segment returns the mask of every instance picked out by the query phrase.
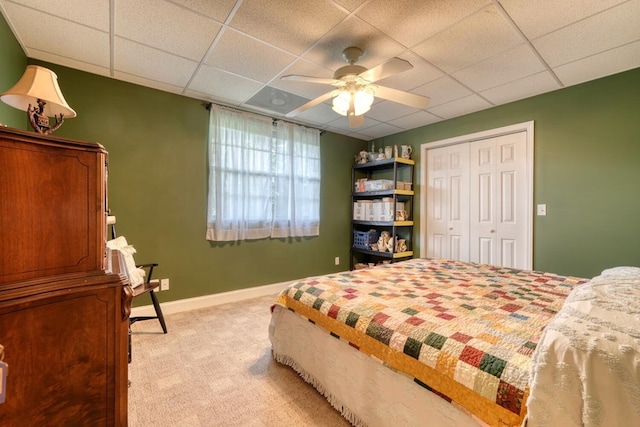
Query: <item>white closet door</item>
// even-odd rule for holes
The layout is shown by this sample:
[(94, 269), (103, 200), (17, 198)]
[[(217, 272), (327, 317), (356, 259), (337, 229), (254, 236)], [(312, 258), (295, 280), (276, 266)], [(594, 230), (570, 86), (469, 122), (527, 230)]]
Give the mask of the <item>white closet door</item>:
[(469, 261), (469, 144), (458, 144), (458, 145), (429, 150), (427, 157), (427, 177), (429, 198), (427, 202), (427, 257)]
[(527, 231), (528, 211), (526, 133), (520, 132), (475, 142), (470, 145), (470, 257), (471, 261), (514, 268), (526, 268), (528, 264), (528, 243)]

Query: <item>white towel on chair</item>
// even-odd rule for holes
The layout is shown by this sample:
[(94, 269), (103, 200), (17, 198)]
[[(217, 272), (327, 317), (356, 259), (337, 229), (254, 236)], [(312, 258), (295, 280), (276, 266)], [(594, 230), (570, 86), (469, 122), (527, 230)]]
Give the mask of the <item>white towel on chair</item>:
[(144, 282), (145, 271), (141, 268), (137, 268), (133, 256), (136, 252), (135, 248), (127, 243), (125, 236), (120, 236), (107, 242), (107, 247), (112, 250), (117, 250), (122, 254), (125, 261), (126, 271), (129, 281), (132, 287), (136, 287)]

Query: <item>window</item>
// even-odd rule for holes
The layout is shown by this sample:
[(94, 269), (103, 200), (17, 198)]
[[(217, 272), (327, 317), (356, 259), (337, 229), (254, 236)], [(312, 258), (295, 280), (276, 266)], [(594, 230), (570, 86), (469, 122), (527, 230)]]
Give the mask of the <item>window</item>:
[(215, 241), (232, 241), (273, 237), (310, 236), (319, 235), (320, 181), (320, 158), (319, 131), (290, 123), (279, 121), (273, 122), (270, 118), (213, 105), (210, 112), (208, 215), (207, 239)]

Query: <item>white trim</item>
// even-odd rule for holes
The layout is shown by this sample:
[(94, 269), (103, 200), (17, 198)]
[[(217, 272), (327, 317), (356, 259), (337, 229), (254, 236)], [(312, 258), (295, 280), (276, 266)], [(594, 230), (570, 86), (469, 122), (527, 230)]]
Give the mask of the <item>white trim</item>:
[[(291, 281), (243, 289), (225, 292), (161, 303), (162, 313), (165, 315), (177, 313), (229, 303), (263, 296), (274, 295), (274, 296), (294, 281)], [(145, 316), (154, 316), (155, 312), (152, 305), (146, 305), (132, 308), (130, 317)]]
[(533, 221), (534, 219), (533, 208), (534, 164), (534, 121), (530, 121), (469, 134), (421, 144), (420, 148), (422, 163), (420, 170), (420, 234), (419, 238), (420, 244), (420, 257), (424, 259), (426, 252), (426, 248), (427, 200), (426, 194), (427, 188), (427, 151), (430, 149), (501, 136), (524, 131), (526, 132), (527, 168), (527, 185), (529, 193), (529, 197), (526, 202), (528, 215), (527, 220), (527, 233), (529, 241), (529, 245), (526, 249), (527, 255), (527, 269), (533, 269)]

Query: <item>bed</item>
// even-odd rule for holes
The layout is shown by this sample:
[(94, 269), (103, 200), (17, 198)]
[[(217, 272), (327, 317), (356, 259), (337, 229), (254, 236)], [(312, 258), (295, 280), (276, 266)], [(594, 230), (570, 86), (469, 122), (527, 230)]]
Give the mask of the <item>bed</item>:
[[(408, 261), (295, 281), (280, 293), (273, 307), (269, 331), (274, 359), (293, 368), (355, 426), (511, 426), (604, 425), (640, 425), (640, 374), (640, 268), (614, 268), (591, 280), (546, 273), (435, 259), (414, 259)], [(602, 375), (602, 369), (613, 371), (615, 375)], [(624, 424), (610, 424), (617, 419), (626, 420)]]

